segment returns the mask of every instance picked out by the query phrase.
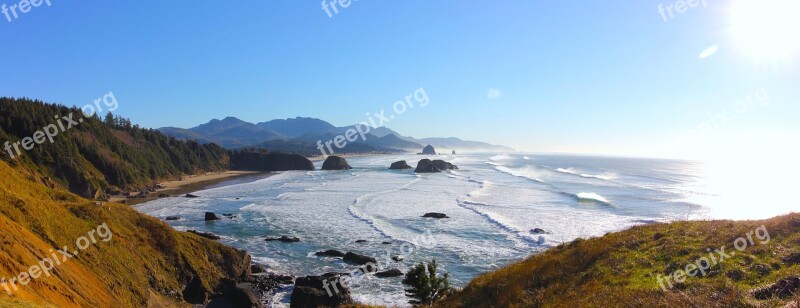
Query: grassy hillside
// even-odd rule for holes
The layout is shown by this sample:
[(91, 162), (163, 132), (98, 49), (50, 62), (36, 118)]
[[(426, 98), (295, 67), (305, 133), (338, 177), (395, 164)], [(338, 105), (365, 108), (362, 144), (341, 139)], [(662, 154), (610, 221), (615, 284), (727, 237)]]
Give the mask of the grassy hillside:
[[(780, 280), (800, 276), (800, 214), (793, 214), (763, 221), (700, 221), (638, 226), (622, 232), (608, 234), (602, 237), (576, 241), (559, 246), (499, 270), (480, 276), (439, 306), (448, 307), (722, 307), (781, 307), (793, 301), (800, 301), (800, 294), (758, 299), (749, 291), (773, 284)], [(687, 277), (682, 284), (672, 280), (672, 288), (664, 281), (666, 292), (658, 284), (657, 277), (667, 275), (697, 262), (701, 257), (711, 260), (709, 248), (717, 262), (703, 276)], [(739, 252), (734, 245), (739, 237), (744, 237), (748, 247)], [(725, 245), (723, 253), (731, 256), (722, 260), (716, 251)], [(764, 243), (765, 234), (769, 234), (769, 240)], [(754, 242), (748, 242), (748, 232)]]
[(98, 205), (70, 193), (49, 188), (35, 181), (37, 176), (20, 167), (14, 168), (0, 160), (0, 252), (0, 277), (14, 277), (52, 254), (54, 250), (69, 244), (70, 249), (75, 249), (77, 239), (105, 223), (113, 235), (107, 242), (99, 241), (69, 260), (55, 267), (50, 277), (43, 276), (9, 295), (0, 288), (0, 306), (84, 307), (143, 307), (187, 306), (181, 299), (181, 293), (192, 278), (197, 277), (205, 289), (211, 289), (224, 277), (235, 279), (249, 273), (249, 256), (245, 253), (188, 233), (175, 231), (159, 220), (139, 213), (124, 205), (108, 204)]
[[(228, 155), (223, 148), (213, 144), (202, 144), (192, 141), (182, 141), (166, 136), (155, 130), (138, 128), (125, 118), (93, 116), (71, 126), (64, 118), (72, 114), (72, 120), (77, 121), (83, 117), (81, 110), (33, 100), (0, 97), (0, 147), (3, 147), (0, 159), (13, 164), (19, 164), (45, 176), (48, 185), (66, 187), (71, 191), (86, 197), (94, 196), (95, 192), (107, 188), (144, 188), (159, 179), (182, 174), (191, 174), (227, 169), (229, 164)], [(55, 137), (52, 143), (47, 140), (27, 151), (18, 146), (22, 154), (13, 160), (5, 147), (5, 142), (15, 143), (34, 136), (39, 131), (45, 131), (45, 127), (56, 127), (60, 122), (66, 129)]]

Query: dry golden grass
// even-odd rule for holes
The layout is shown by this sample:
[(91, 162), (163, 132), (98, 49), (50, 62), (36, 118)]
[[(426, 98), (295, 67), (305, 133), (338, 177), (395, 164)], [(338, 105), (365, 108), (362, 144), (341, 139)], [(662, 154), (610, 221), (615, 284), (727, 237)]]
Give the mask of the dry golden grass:
[[(762, 221), (707, 221), (681, 222), (634, 227), (626, 231), (608, 234), (602, 237), (576, 241), (559, 246), (494, 272), (484, 274), (476, 278), (467, 286), (438, 306), (449, 307), (716, 307), (776, 307), (790, 303), (793, 299), (756, 300), (748, 291), (787, 277), (800, 275), (800, 266), (784, 264), (782, 258), (791, 253), (800, 252), (800, 214), (792, 214)], [(689, 277), (686, 281), (665, 292), (657, 284), (656, 277), (695, 262), (699, 257), (708, 256), (707, 248), (717, 248), (726, 245), (726, 252), (737, 251), (735, 255), (713, 267), (706, 277)], [(771, 240), (765, 245), (757, 242), (740, 253), (733, 248), (733, 241), (762, 225), (768, 229)], [(754, 268), (755, 263), (767, 265), (770, 273), (760, 274)]]
[(10, 296), (0, 289), (0, 306), (47, 306), (68, 307), (81, 306), (104, 307), (181, 306), (180, 294), (190, 276), (200, 276), (207, 287), (211, 288), (224, 277), (238, 277), (249, 270), (249, 257), (246, 253), (187, 233), (175, 231), (159, 220), (137, 212), (125, 205), (107, 203), (100, 206), (69, 193), (51, 189), (36, 182), (37, 176), (11, 167), (0, 161), (0, 251), (0, 277), (12, 277), (36, 264), (53, 250), (68, 245), (75, 250), (75, 240), (105, 222), (114, 236), (108, 243), (99, 241), (72, 259), (56, 267), (51, 277), (39, 277)]

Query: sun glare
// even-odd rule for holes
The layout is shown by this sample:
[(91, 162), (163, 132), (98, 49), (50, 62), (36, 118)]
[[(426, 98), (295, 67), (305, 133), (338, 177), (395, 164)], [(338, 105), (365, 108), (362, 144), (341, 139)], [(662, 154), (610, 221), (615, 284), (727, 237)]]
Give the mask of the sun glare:
[(761, 1), (741, 0), (733, 4), (731, 11), (731, 18), (730, 31), (738, 49), (759, 61), (770, 62), (785, 62), (797, 57), (800, 52), (800, 40), (798, 36), (800, 29), (800, 19), (796, 16), (800, 10), (800, 1), (794, 0), (765, 0)]

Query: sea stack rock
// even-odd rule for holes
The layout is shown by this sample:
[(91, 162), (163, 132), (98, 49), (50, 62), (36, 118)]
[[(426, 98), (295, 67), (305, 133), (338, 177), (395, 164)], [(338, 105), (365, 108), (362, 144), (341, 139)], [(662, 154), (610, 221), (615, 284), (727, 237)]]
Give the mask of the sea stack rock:
[(423, 159), (418, 162), (417, 168), (415, 170), (416, 173), (429, 173), (440, 172), (446, 170), (454, 170), (459, 168), (457, 166), (442, 160), (436, 160), (432, 161), (428, 159)]
[(427, 155), (435, 155), (437, 154), (433, 146), (432, 145), (428, 145), (424, 147), (422, 153), (420, 154)]
[(337, 156), (329, 156), (324, 162), (322, 168), (322, 170), (348, 170), (352, 169), (352, 167), (348, 165), (348, 164), (344, 158)]
[(412, 169), (412, 167), (408, 165), (406, 161), (405, 160), (401, 160), (391, 164), (390, 168), (389, 169), (393, 170), (397, 170)]
[(432, 162), (435, 167), (440, 170), (457, 170), (458, 168), (457, 166), (445, 161), (441, 160), (433, 160)]
[(441, 172), (441, 170), (436, 168), (430, 159), (423, 159), (419, 161), (415, 170), (415, 173), (430, 173)]
[(211, 221), (220, 220), (220, 219), (215, 213), (211, 212), (205, 212), (205, 215), (204, 220), (207, 221)]

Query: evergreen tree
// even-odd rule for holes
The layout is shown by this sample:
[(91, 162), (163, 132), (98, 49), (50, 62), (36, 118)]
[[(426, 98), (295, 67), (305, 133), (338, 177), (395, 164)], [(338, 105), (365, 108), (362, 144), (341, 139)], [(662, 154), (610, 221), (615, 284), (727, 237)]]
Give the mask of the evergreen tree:
[(450, 293), (451, 289), (448, 279), (449, 273), (445, 272), (442, 278), (438, 277), (436, 260), (434, 259), (426, 265), (422, 262), (418, 264), (408, 272), (402, 282), (402, 283), (411, 287), (405, 290), (407, 296), (413, 298), (408, 302), (414, 305), (430, 305), (443, 298)]

